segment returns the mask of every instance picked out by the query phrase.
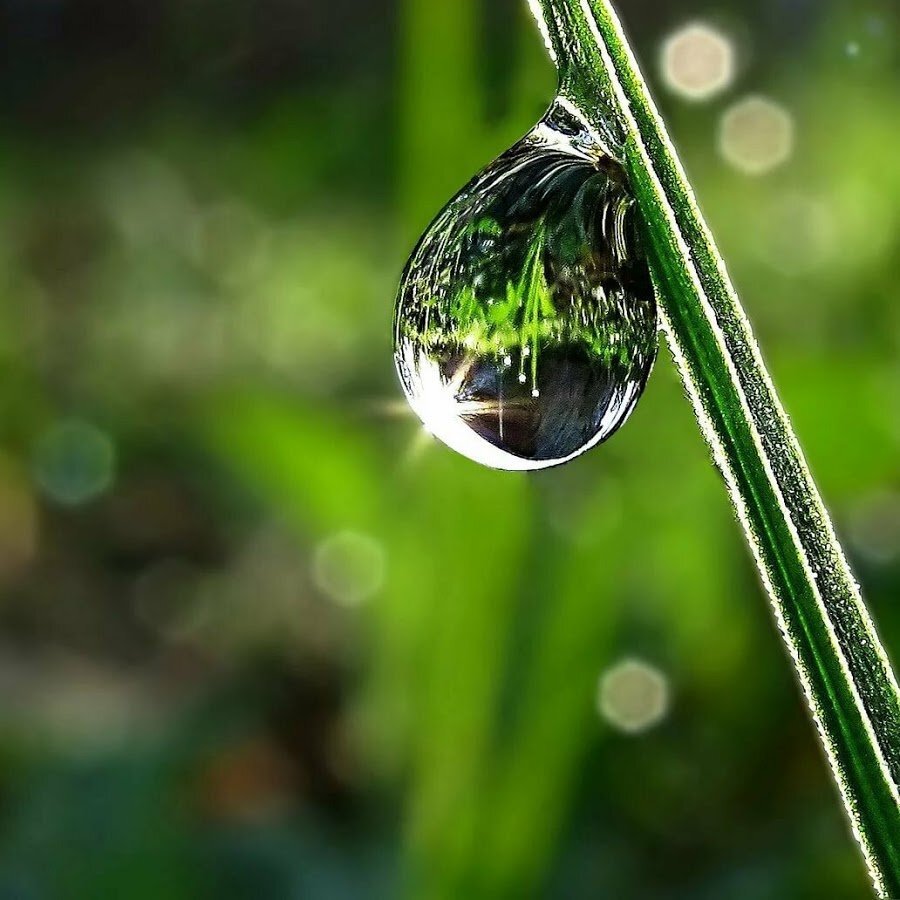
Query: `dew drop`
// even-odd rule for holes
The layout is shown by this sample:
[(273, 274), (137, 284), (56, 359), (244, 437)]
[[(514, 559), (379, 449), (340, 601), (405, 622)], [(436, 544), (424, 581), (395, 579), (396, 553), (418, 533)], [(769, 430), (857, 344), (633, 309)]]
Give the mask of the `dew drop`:
[(649, 271), (637, 238), (634, 207), (624, 171), (572, 111), (558, 104), (531, 133), (482, 172), (444, 208), (419, 243), (404, 271), (395, 316), (395, 363), (410, 404), (431, 434), (475, 461), (501, 469), (532, 470), (563, 464), (610, 437), (629, 417), (646, 384), (657, 352), (657, 309)]

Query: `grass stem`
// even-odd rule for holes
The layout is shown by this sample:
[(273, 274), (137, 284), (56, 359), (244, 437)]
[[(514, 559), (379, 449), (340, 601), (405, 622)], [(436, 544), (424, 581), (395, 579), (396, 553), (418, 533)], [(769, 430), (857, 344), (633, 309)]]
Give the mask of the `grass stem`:
[(560, 91), (603, 136), (614, 133), (640, 209), (651, 266), (659, 292), (664, 330), (717, 467), (721, 470), (793, 660), (846, 809), (879, 896), (900, 897), (900, 689), (845, 558), (789, 420), (779, 400), (739, 300), (616, 15), (608, 0), (529, 0), (560, 72)]

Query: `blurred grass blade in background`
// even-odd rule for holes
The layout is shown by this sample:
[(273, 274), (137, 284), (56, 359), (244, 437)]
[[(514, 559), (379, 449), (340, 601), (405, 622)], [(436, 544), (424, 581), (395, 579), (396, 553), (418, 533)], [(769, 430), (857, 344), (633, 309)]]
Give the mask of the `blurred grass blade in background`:
[(776, 394), (736, 294), (612, 8), (606, 0), (541, 0), (532, 3), (560, 71), (560, 92), (577, 105), (597, 130), (606, 133), (612, 108), (623, 139), (622, 150), (643, 217), (647, 242), (663, 308), (664, 328), (715, 461), (723, 473), (805, 691), (854, 830), (863, 849), (877, 891), (886, 898), (900, 895), (900, 691), (785, 413)]

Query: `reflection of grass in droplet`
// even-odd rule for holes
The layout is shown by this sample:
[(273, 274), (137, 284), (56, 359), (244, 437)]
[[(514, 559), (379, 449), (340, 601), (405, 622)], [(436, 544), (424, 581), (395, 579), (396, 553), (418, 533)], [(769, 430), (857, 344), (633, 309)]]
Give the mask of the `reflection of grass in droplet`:
[[(536, 390), (541, 345), (577, 344), (587, 347), (597, 359), (607, 364), (630, 364), (629, 347), (639, 340), (640, 324), (628, 311), (628, 296), (620, 296), (621, 285), (606, 283), (604, 275), (618, 281), (603, 248), (593, 248), (589, 222), (596, 220), (597, 203), (607, 204), (610, 200), (596, 194), (596, 181), (589, 178), (568, 210), (557, 217), (542, 216), (529, 222), (515, 221), (505, 224), (490, 216), (477, 216), (453, 233), (451, 226), (440, 246), (454, 248), (455, 268), (445, 273), (445, 288), (426, 284), (421, 308), (428, 311), (423, 327), (412, 318), (401, 325), (409, 339), (428, 350), (464, 347), (469, 351), (503, 359), (512, 351), (520, 351), (519, 374), (523, 384), (529, 379)], [(615, 230), (616, 240), (625, 243), (623, 217), (620, 209)], [(436, 280), (433, 267), (425, 281)], [(623, 260), (627, 255), (624, 245), (618, 254)], [(504, 268), (492, 269), (500, 260)]]
[(460, 287), (449, 306), (447, 321), (442, 317), (420, 333), (413, 322), (404, 323), (404, 330), (409, 338), (426, 347), (453, 345), (464, 346), (467, 350), (504, 357), (512, 350), (520, 350), (520, 374), (528, 373), (536, 385), (541, 342), (563, 343), (567, 341), (586, 345), (597, 358), (607, 362), (628, 363), (628, 350), (637, 325), (624, 312), (619, 298), (600, 285), (586, 297), (575, 296), (572, 301), (579, 309), (563, 315), (554, 299), (554, 285), (548, 280), (546, 270), (547, 228), (542, 224), (535, 226), (519, 276), (506, 281), (503, 297), (480, 295), (476, 286), (469, 282)]
[[(530, 364), (532, 386), (536, 387), (540, 339), (555, 336), (561, 329), (548, 327), (549, 321), (559, 319), (545, 271), (546, 227), (542, 221), (534, 225), (529, 238), (523, 266), (517, 277), (511, 272), (501, 296), (479, 295), (476, 285), (468, 281), (456, 293), (450, 305), (450, 329), (434, 326), (416, 338), (428, 345), (449, 342), (461, 344), (470, 350), (502, 356), (512, 349), (520, 349), (520, 373), (524, 374), (527, 358)], [(503, 238), (504, 232), (494, 220), (486, 218), (466, 227), (464, 234), (469, 235), (488, 235), (494, 238)], [(578, 337), (591, 345), (596, 342), (596, 337), (583, 333)], [(521, 240), (520, 236), (507, 235), (507, 240)]]
[[(474, 284), (468, 282), (459, 289), (450, 306), (450, 329), (435, 327), (416, 337), (427, 345), (449, 342), (461, 344), (469, 349), (503, 357), (512, 349), (520, 349), (520, 374), (525, 374), (526, 359), (529, 363), (532, 387), (536, 389), (539, 348), (542, 339), (552, 339), (561, 335), (563, 331), (545, 272), (546, 225), (541, 221), (534, 225), (529, 238), (523, 266), (517, 277), (511, 272), (501, 296), (480, 296)], [(496, 238), (505, 235), (499, 225), (491, 219), (483, 219), (465, 229), (466, 235), (489, 235)], [(596, 344), (596, 336), (585, 333), (573, 323), (578, 338), (589, 344)]]
[[(519, 297), (524, 298), (525, 304), (524, 320), (520, 330), (520, 345), (532, 347), (530, 357), (532, 388), (537, 389), (537, 374), (539, 350), (539, 331), (542, 316), (555, 317), (556, 311), (551, 299), (544, 269), (543, 257), (544, 247), (544, 228), (541, 224), (537, 229), (526, 259), (526, 264), (516, 291)], [(524, 372), (524, 354), (521, 363)]]

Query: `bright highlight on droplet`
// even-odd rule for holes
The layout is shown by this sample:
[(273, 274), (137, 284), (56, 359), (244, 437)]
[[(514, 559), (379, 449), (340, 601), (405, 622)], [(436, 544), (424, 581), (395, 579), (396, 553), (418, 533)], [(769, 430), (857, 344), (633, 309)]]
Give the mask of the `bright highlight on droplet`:
[(115, 462), (115, 448), (107, 434), (89, 423), (74, 419), (59, 422), (48, 428), (40, 438), (34, 452), (33, 469), (36, 482), (48, 498), (64, 506), (78, 506), (93, 500), (108, 490), (114, 478)]
[(601, 677), (598, 689), (598, 711), (613, 727), (627, 734), (637, 734), (647, 731), (665, 719), (669, 706), (669, 689), (666, 677), (655, 667), (639, 659), (626, 658), (605, 672)]
[(672, 91), (686, 99), (697, 102), (708, 100), (726, 90), (733, 83), (736, 65), (734, 45), (728, 37), (716, 29), (704, 23), (696, 22), (687, 25), (677, 31), (664, 42), (661, 57), (662, 74), (665, 82)]
[(734, 168), (748, 175), (763, 175), (773, 170), (787, 161), (792, 156), (795, 134), (794, 122), (789, 112), (777, 103), (762, 97), (749, 97), (732, 106), (722, 118), (719, 139), (721, 153)]
[(368, 535), (347, 531), (333, 535), (321, 542), (315, 550), (312, 569), (314, 581), (319, 590), (339, 605), (347, 607), (356, 607), (373, 597), (383, 586), (385, 571), (385, 556), (382, 546)]

